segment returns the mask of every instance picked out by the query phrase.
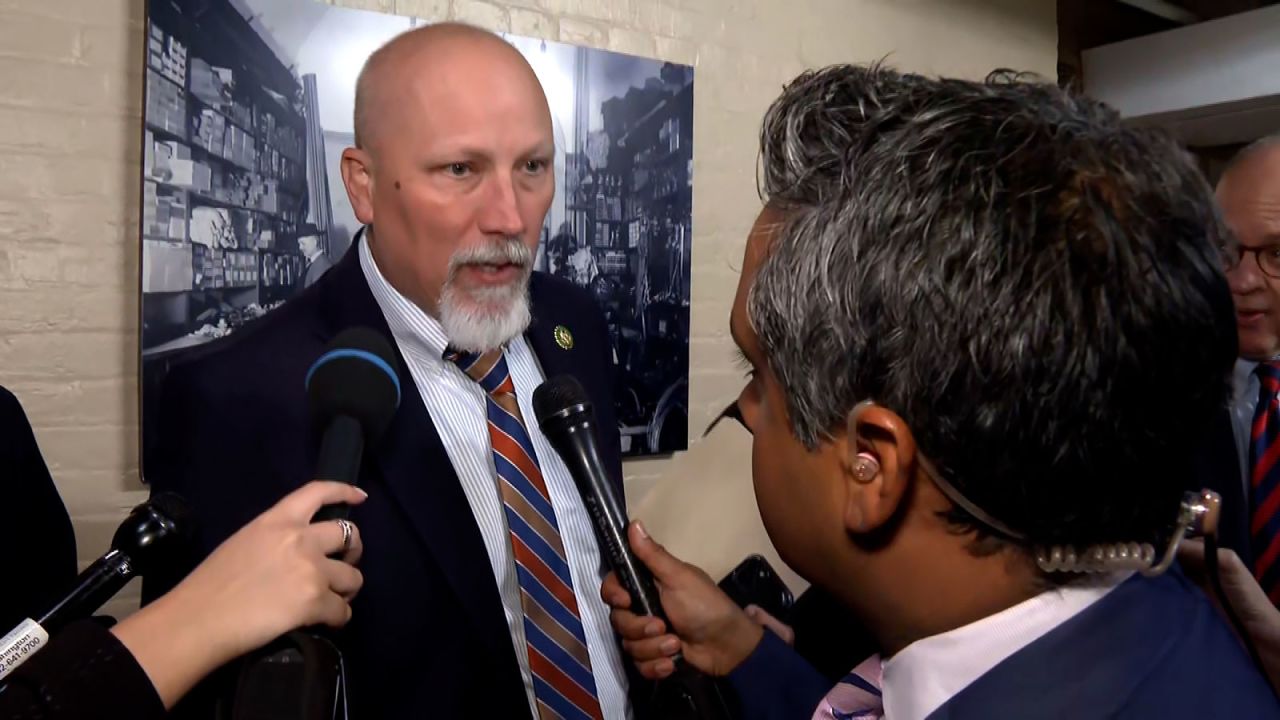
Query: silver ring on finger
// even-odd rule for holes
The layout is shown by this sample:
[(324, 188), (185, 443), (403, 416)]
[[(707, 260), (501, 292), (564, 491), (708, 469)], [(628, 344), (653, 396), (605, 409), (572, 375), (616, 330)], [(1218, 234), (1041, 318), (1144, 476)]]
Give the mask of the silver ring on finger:
[(345, 519), (338, 519), (337, 522), (343, 533), (343, 539), (341, 553), (345, 556), (350, 550), (354, 532), (352, 523)]

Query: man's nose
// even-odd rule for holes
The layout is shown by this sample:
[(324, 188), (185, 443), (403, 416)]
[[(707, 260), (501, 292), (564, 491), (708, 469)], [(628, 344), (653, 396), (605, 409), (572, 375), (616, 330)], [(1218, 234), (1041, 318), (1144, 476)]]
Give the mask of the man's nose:
[(524, 223), (519, 210), (517, 191), (512, 177), (506, 173), (494, 173), (489, 180), (488, 196), (480, 216), (480, 230), (486, 233), (499, 234), (510, 237), (516, 237), (522, 235), (525, 229)]

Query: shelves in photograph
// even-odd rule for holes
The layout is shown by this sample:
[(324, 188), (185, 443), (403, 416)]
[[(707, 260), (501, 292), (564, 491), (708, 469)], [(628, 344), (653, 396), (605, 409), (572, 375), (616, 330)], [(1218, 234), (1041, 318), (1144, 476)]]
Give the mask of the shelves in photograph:
[(236, 127), (248, 135), (256, 138), (255, 133), (242, 122), (234, 118), (220, 108), (206, 101), (193, 93), (189, 93), (190, 98), (196, 103), (211, 110), (224, 118), (230, 124)]
[(182, 243), (186, 242), (184, 238), (177, 238), (151, 234), (147, 233), (143, 233), (142, 237), (147, 240), (171, 243)]
[(144, 123), (146, 128), (159, 136), (170, 139), (174, 139), (184, 143), (188, 142), (185, 133), (181, 133), (177, 131), (159, 126), (148, 120)]
[(187, 192), (191, 190), (189, 187), (183, 186), (168, 182), (167, 181), (152, 177), (146, 177), (143, 179), (147, 182), (153, 183), (160, 187)]
[(159, 345), (154, 346), (143, 351), (143, 357), (150, 357), (168, 352), (190, 348), (202, 345), (217, 338), (204, 335), (193, 334), (189, 334)]
[(685, 100), (684, 96), (687, 94), (691, 95), (693, 85), (691, 83), (684, 86), (673, 95), (661, 101), (632, 125), (617, 141), (619, 147), (628, 147), (629, 141), (633, 141), (638, 136), (649, 129), (650, 123), (656, 118), (663, 118), (678, 110), (678, 104)]
[(208, 285), (204, 286), (196, 285), (191, 292), (240, 292), (259, 289), (257, 281), (247, 284), (226, 284), (219, 286)]
[(639, 167), (650, 168), (659, 167), (677, 159), (686, 163), (690, 155), (683, 150), (678, 149), (665, 153), (658, 157), (639, 159), (634, 163)]
[(193, 204), (199, 204), (228, 209), (241, 210), (258, 213), (272, 217), (279, 217), (279, 215), (259, 208), (246, 206), (222, 200), (218, 198), (200, 193), (192, 190), (190, 194)]
[(250, 167), (241, 164), (229, 158), (227, 158), (203, 146), (193, 143), (192, 147), (201, 151), (207, 155), (211, 159), (217, 161), (222, 164), (228, 165), (237, 170), (250, 173), (257, 172)]
[(173, 78), (168, 76), (160, 69), (149, 63), (147, 66), (149, 70), (153, 71), (154, 75), (175, 86), (185, 92), (186, 88), (180, 83)]
[(687, 188), (681, 188), (653, 198), (646, 198), (647, 202), (663, 203), (684, 199), (692, 195)]

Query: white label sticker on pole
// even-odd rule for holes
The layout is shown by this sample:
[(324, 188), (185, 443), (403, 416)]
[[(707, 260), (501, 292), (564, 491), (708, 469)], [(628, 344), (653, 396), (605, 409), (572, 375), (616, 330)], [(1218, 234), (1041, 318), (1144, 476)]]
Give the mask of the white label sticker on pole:
[(43, 647), (48, 641), (49, 635), (39, 624), (32, 620), (26, 619), (0, 640), (0, 680), (20, 665), (29, 657)]

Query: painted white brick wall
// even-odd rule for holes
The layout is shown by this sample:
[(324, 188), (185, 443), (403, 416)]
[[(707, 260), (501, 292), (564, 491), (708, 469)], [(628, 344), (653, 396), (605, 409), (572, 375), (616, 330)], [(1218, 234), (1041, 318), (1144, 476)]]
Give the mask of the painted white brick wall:
[[(18, 394), (32, 419), (41, 446), (74, 520), (82, 562), (101, 555), (124, 512), (147, 494), (137, 478), (138, 188), (142, 94), (143, 0), (0, 0), (0, 382)], [(427, 20), (460, 19), (493, 29), (666, 59), (696, 66), (691, 428), (700, 429), (739, 389), (726, 327), (744, 238), (758, 203), (755, 192), (755, 142), (761, 114), (784, 82), (808, 66), (886, 57), (898, 68), (976, 77), (1000, 65), (1053, 75), (1056, 64), (1055, 8), (1053, 0), (387, 0), (332, 0), (332, 4), (420, 17)], [(755, 514), (745, 434), (726, 429), (674, 459), (628, 463), (628, 492), (635, 511), (667, 545), (718, 576), (750, 551), (770, 552)], [(135, 587), (109, 608), (124, 613), (136, 600)]]

